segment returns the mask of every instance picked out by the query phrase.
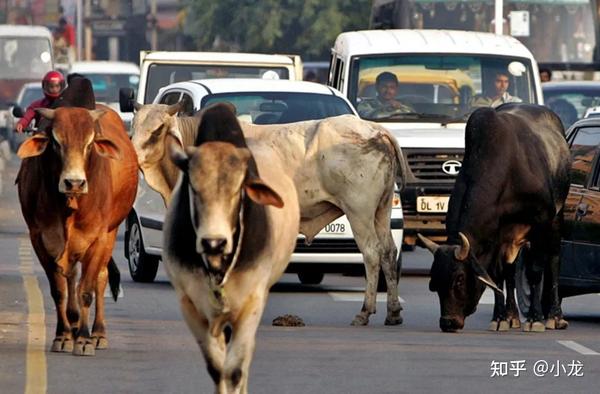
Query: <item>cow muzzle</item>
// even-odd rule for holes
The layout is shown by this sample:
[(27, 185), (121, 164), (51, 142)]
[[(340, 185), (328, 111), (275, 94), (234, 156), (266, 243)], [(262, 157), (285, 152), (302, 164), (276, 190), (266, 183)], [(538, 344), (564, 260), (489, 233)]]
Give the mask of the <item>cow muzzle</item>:
[(444, 316), (442, 317), (441, 317), (439, 322), (440, 328), (443, 332), (455, 332), (458, 330), (463, 329), (464, 325), (464, 319), (462, 319), (454, 317), (448, 317)]
[(59, 191), (66, 194), (84, 194), (88, 192), (88, 185), (86, 179), (76, 178), (64, 178), (59, 186)]

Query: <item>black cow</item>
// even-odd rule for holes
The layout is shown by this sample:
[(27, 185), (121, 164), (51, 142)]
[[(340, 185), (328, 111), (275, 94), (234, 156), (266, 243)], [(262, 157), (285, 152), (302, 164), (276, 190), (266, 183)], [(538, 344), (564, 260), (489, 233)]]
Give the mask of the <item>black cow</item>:
[[(468, 120), (465, 136), (465, 155), (462, 167), (450, 199), (446, 225), (449, 236), (448, 245), (440, 246), (423, 237), (419, 238), (435, 256), (431, 271), (430, 290), (438, 293), (441, 307), (440, 328), (447, 333), (463, 328), (465, 317), (473, 313), (487, 285), (495, 290), (495, 306), (491, 329), (507, 330), (511, 323), (518, 327), (518, 312), (514, 298), (514, 269), (512, 265), (521, 250), (526, 277), (531, 287), (531, 305), (523, 331), (543, 331), (547, 328), (566, 328), (567, 322), (563, 319), (558, 294), (558, 281), (562, 208), (569, 189), (570, 154), (560, 119), (551, 111), (542, 106), (519, 104), (505, 104), (496, 109), (484, 108), (476, 110)], [(508, 298), (504, 305), (504, 295), (500, 289), (506, 277)], [(546, 271), (548, 288), (543, 289), (542, 276)], [(543, 290), (545, 301), (543, 310), (541, 297)], [(545, 316), (548, 320), (545, 326), (542, 321)]]

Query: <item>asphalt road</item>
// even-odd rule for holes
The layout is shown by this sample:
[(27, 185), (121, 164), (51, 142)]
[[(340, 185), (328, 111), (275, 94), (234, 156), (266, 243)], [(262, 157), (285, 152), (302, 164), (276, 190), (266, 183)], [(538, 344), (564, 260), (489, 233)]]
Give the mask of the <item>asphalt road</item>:
[[(351, 327), (349, 323), (362, 305), (363, 278), (328, 275), (319, 286), (301, 286), (294, 275), (286, 275), (273, 288), (257, 336), (257, 345), (250, 378), (250, 393), (479, 393), (483, 392), (596, 393), (600, 370), (600, 296), (595, 294), (565, 299), (563, 305), (570, 326), (568, 330), (538, 334), (515, 331), (500, 334), (486, 331), (492, 311), (493, 295), (485, 293), (476, 313), (468, 319), (464, 330), (456, 334), (441, 333), (438, 327), (439, 307), (436, 295), (428, 291), (428, 278), (424, 276), (404, 276), (400, 282), (404, 325), (392, 327), (384, 326), (385, 310), (384, 294), (380, 294), (377, 314), (373, 316), (368, 327)], [(90, 358), (48, 352), (54, 331), (56, 319), (45, 276), (33, 254), (12, 184), (18, 163), (15, 159), (5, 173), (4, 194), (0, 196), (0, 392), (99, 393), (210, 393), (213, 387), (200, 352), (182, 320), (174, 293), (161, 267), (156, 283), (140, 284), (131, 281), (123, 255), (122, 240), (117, 245), (114, 256), (122, 272), (122, 295), (115, 304), (107, 299), (106, 310), (110, 347)], [(271, 321), (282, 314), (296, 314), (306, 323), (306, 327), (273, 327)], [(427, 265), (427, 252), (419, 250), (404, 254), (405, 267)]]

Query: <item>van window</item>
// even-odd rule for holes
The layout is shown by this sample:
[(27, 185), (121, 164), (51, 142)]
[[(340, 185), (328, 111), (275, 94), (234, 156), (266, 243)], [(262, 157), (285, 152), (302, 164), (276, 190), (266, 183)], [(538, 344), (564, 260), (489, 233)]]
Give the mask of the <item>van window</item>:
[(52, 69), (52, 63), (51, 48), (49, 40), (43, 37), (0, 37), (0, 79), (25, 79), (29, 80), (40, 79), (49, 71)]
[[(349, 99), (355, 104), (360, 116), (367, 119), (381, 121), (390, 120), (397, 121), (418, 119), (424, 121), (439, 121), (444, 118), (455, 119), (465, 117), (477, 107), (484, 106), (497, 106), (504, 102), (519, 102), (534, 103), (538, 100), (535, 95), (534, 79), (530, 60), (521, 58), (446, 54), (387, 54), (383, 56), (362, 56), (353, 60), (348, 85)], [(386, 83), (377, 83), (378, 79), (392, 85), (390, 92), (384, 93)]]
[(150, 65), (148, 70), (146, 92), (144, 100), (145, 104), (151, 103), (161, 87), (177, 82), (199, 79), (224, 78), (263, 78), (270, 71), (274, 72), (279, 79), (289, 79), (289, 72), (287, 68), (283, 67), (233, 66), (201, 65), (178, 65), (154, 63)]
[(571, 171), (571, 183), (576, 185), (585, 186), (592, 172), (594, 160), (600, 149), (600, 127), (583, 127), (578, 129), (572, 140), (571, 147), (572, 164)]

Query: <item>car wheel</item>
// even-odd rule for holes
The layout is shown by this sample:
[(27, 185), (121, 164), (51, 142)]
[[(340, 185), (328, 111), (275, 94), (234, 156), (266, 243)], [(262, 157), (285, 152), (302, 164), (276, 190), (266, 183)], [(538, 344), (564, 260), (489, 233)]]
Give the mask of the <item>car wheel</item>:
[(301, 283), (304, 284), (316, 285), (321, 283), (324, 277), (324, 273), (316, 272), (300, 272), (297, 274)]
[(131, 220), (125, 245), (127, 246), (128, 265), (131, 277), (136, 282), (153, 282), (156, 276), (160, 258), (146, 253), (144, 248), (140, 225), (137, 216), (134, 215)]
[[(517, 299), (518, 306), (520, 311), (524, 318), (527, 318), (531, 304), (531, 289), (528, 281), (526, 276), (524, 264), (521, 257), (519, 257), (514, 264), (516, 264), (515, 271), (515, 283)], [(542, 284), (544, 283), (544, 279), (542, 275)]]

